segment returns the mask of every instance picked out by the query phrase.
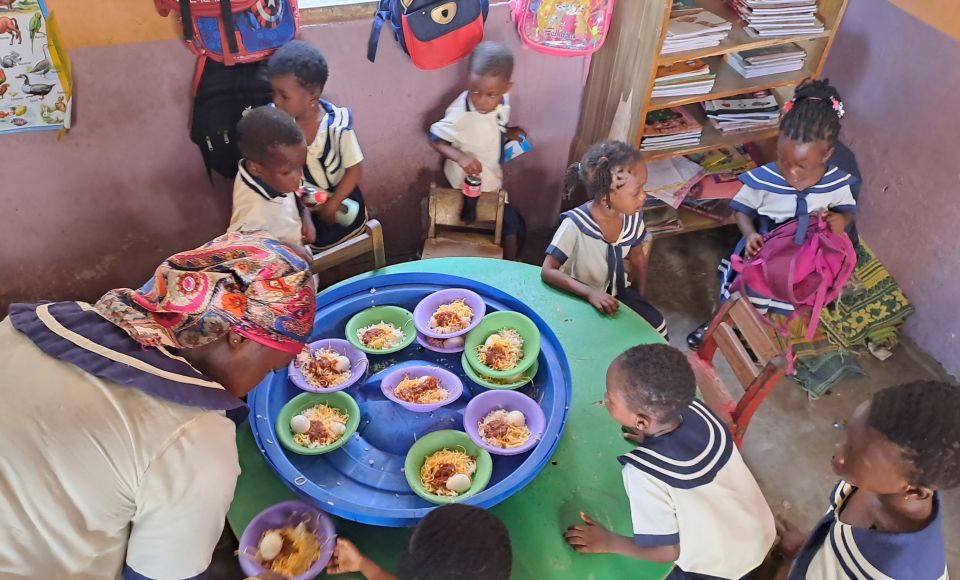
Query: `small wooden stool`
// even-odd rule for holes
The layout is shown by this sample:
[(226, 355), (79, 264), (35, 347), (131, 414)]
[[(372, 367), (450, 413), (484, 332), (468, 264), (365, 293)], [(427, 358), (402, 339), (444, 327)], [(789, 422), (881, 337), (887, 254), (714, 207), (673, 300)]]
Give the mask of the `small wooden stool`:
[(468, 224), (459, 219), (462, 203), (462, 191), (450, 188), (442, 188), (431, 185), (428, 201), (429, 226), (421, 257), (423, 259), (442, 257), (482, 257), (502, 259), (503, 255), (501, 244), (504, 206), (506, 197), (505, 191), (482, 193), (477, 202), (477, 221)]
[(314, 254), (311, 263), (311, 271), (316, 274), (360, 256), (369, 253), (373, 253), (374, 269), (380, 269), (386, 265), (384, 239), (380, 222), (375, 219), (369, 219), (366, 224), (364, 232), (323, 251)]

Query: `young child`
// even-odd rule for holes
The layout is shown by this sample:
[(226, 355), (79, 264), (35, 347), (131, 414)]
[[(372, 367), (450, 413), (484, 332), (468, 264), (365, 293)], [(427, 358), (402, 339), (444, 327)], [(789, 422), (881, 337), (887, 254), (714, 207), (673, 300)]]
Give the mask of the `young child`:
[[(834, 233), (841, 234), (853, 220), (856, 206), (851, 188), (857, 183), (857, 179), (837, 167), (828, 165), (840, 131), (840, 119), (844, 112), (839, 93), (825, 80), (813, 80), (797, 87), (794, 98), (783, 107), (784, 113), (781, 119), (776, 161), (742, 174), (740, 178), (744, 185), (731, 202), (742, 237), (733, 254), (753, 258), (763, 246), (763, 236), (776, 227), (794, 219), (800, 220), (800, 228), (804, 230), (810, 214), (822, 214)], [(793, 314), (793, 306), (759, 294), (752, 289), (747, 289), (747, 296), (760, 313)], [(721, 288), (719, 303), (725, 302), (730, 296), (730, 287), (736, 276), (729, 259), (724, 259), (720, 264)], [(708, 326), (708, 322), (697, 329), (686, 338), (691, 349), (698, 349)]]
[[(942, 382), (918, 381), (882, 390), (858, 407), (845, 425), (844, 439), (832, 461), (833, 471), (842, 478), (831, 494), (829, 510), (809, 535), (792, 564), (789, 579), (884, 578), (935, 580), (947, 577), (944, 539), (941, 528), (943, 519), (940, 490), (951, 489), (960, 485), (960, 388)], [(788, 524), (781, 543), (781, 552), (790, 559), (803, 541)]]
[[(521, 138), (526, 134), (521, 128), (508, 126), (510, 108), (508, 91), (512, 88), (513, 56), (509, 49), (500, 43), (486, 41), (479, 44), (474, 50), (470, 59), (467, 90), (460, 94), (447, 109), (445, 117), (431, 126), (429, 135), (432, 146), (445, 157), (444, 172), (452, 188), (462, 189), (465, 178), (469, 176), (480, 179), (480, 189), (484, 192), (497, 192), (501, 189), (503, 178), (501, 163), (504, 143)], [(508, 202), (504, 209), (502, 239), (505, 259), (516, 260), (520, 242), (525, 229), (523, 219)], [(476, 219), (476, 196), (465, 197), (460, 219), (469, 223)]]
[[(459, 504), (447, 504), (431, 511), (416, 527), (407, 548), (398, 561), (396, 579), (410, 580), (509, 580), (512, 564), (512, 554), (509, 534), (503, 523), (490, 513), (475, 507)], [(395, 580), (393, 576), (363, 555), (351, 541), (339, 537), (331, 560), (327, 567), (327, 574), (359, 572), (369, 580)]]
[(696, 386), (693, 372), (683, 353), (668, 345), (642, 345), (631, 348), (615, 359), (607, 371), (604, 403), (612, 418), (631, 434), (625, 437), (640, 443), (636, 449), (618, 459), (623, 465), (623, 480), (629, 501), (634, 533), (632, 538), (614, 534), (581, 512), (582, 525), (571, 526), (564, 535), (567, 542), (578, 552), (619, 554), (655, 562), (677, 562), (668, 579), (692, 578), (739, 579), (760, 566), (776, 539), (775, 520), (757, 484), (732, 441), (728, 428), (695, 398)]
[(308, 212), (300, 205), (295, 193), (300, 187), (303, 163), (308, 150), (302, 133), (292, 117), (272, 107), (262, 106), (249, 110), (238, 123), (238, 147), (242, 157), (234, 184), (232, 216), (227, 231), (267, 231), (279, 240), (293, 246), (301, 246), (314, 240), (314, 229)]
[[(578, 188), (585, 188), (589, 202), (562, 214), (562, 221), (547, 250), (541, 273), (543, 282), (583, 298), (604, 315), (616, 314), (621, 301), (652, 325), (663, 337), (667, 338), (666, 322), (662, 314), (644, 299), (648, 259), (641, 246), (648, 238), (644, 225), (642, 210), (647, 195), (643, 189), (647, 173), (639, 151), (619, 141), (607, 141), (591, 146), (580, 163), (571, 165), (567, 173), (566, 186), (569, 193)], [(625, 257), (630, 265), (629, 277), (624, 264)]]
[[(303, 171), (304, 182), (328, 193), (328, 200), (310, 209), (317, 234), (313, 245), (316, 250), (323, 250), (333, 246), (362, 232), (367, 219), (364, 201), (358, 185), (362, 174), (361, 164), (363, 157), (353, 127), (353, 118), (350, 109), (338, 107), (320, 98), (328, 78), (328, 67), (325, 59), (318, 49), (305, 41), (293, 41), (279, 48), (267, 61), (266, 71), (273, 93), (275, 106), (295, 118), (307, 141), (309, 151)], [(355, 219), (345, 225), (337, 221), (337, 211), (348, 198), (357, 208)]]

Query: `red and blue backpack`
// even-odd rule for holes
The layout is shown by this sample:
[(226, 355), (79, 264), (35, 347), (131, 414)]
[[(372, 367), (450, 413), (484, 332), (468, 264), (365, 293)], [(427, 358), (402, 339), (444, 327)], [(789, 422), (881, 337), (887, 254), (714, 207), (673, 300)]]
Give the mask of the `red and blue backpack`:
[(469, 54), (483, 39), (483, 26), (489, 10), (489, 0), (380, 0), (379, 7), (374, 19), (368, 49), (368, 60), (375, 61), (381, 29), (388, 21), (400, 46), (410, 57), (414, 65), (423, 70), (439, 69), (460, 60)]

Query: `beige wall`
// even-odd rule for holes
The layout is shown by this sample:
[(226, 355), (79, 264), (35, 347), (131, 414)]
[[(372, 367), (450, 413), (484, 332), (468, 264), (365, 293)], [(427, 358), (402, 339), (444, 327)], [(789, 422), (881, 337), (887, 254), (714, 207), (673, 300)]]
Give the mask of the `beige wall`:
[(889, 0), (895, 5), (927, 24), (956, 39), (960, 40), (960, 3), (956, 0)]

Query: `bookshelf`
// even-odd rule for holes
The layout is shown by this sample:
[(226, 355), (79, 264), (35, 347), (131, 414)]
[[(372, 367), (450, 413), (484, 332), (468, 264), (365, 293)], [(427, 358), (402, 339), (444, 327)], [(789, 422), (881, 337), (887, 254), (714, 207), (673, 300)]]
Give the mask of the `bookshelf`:
[[(753, 142), (768, 155), (774, 150), (778, 129), (770, 128), (749, 132), (722, 134), (707, 122), (699, 102), (768, 89), (773, 91), (781, 103), (791, 98), (795, 87), (805, 79), (820, 76), (849, 0), (818, 0), (817, 15), (826, 29), (821, 33), (799, 36), (760, 38), (749, 35), (739, 22), (735, 12), (725, 5), (723, 0), (696, 0), (696, 5), (733, 22), (733, 28), (719, 46), (664, 55), (660, 54), (670, 15), (672, 0), (630, 0), (617, 3), (611, 32), (603, 48), (593, 57), (583, 99), (583, 112), (575, 139), (571, 147), (571, 158), (577, 160), (591, 144), (610, 138), (631, 142), (639, 147), (647, 112), (675, 107), (685, 107), (705, 125), (699, 144), (672, 149), (644, 152), (646, 160), (660, 159), (700, 152), (718, 147)], [(803, 70), (747, 79), (742, 77), (725, 62), (725, 55), (746, 50), (781, 45), (795, 42), (807, 52), (807, 59)], [(692, 96), (651, 98), (657, 67), (695, 58), (706, 59), (716, 76), (716, 81), (710, 93)], [(656, 234), (655, 238), (668, 237), (733, 224), (732, 219), (718, 222), (682, 208), (677, 211), (684, 229)]]

